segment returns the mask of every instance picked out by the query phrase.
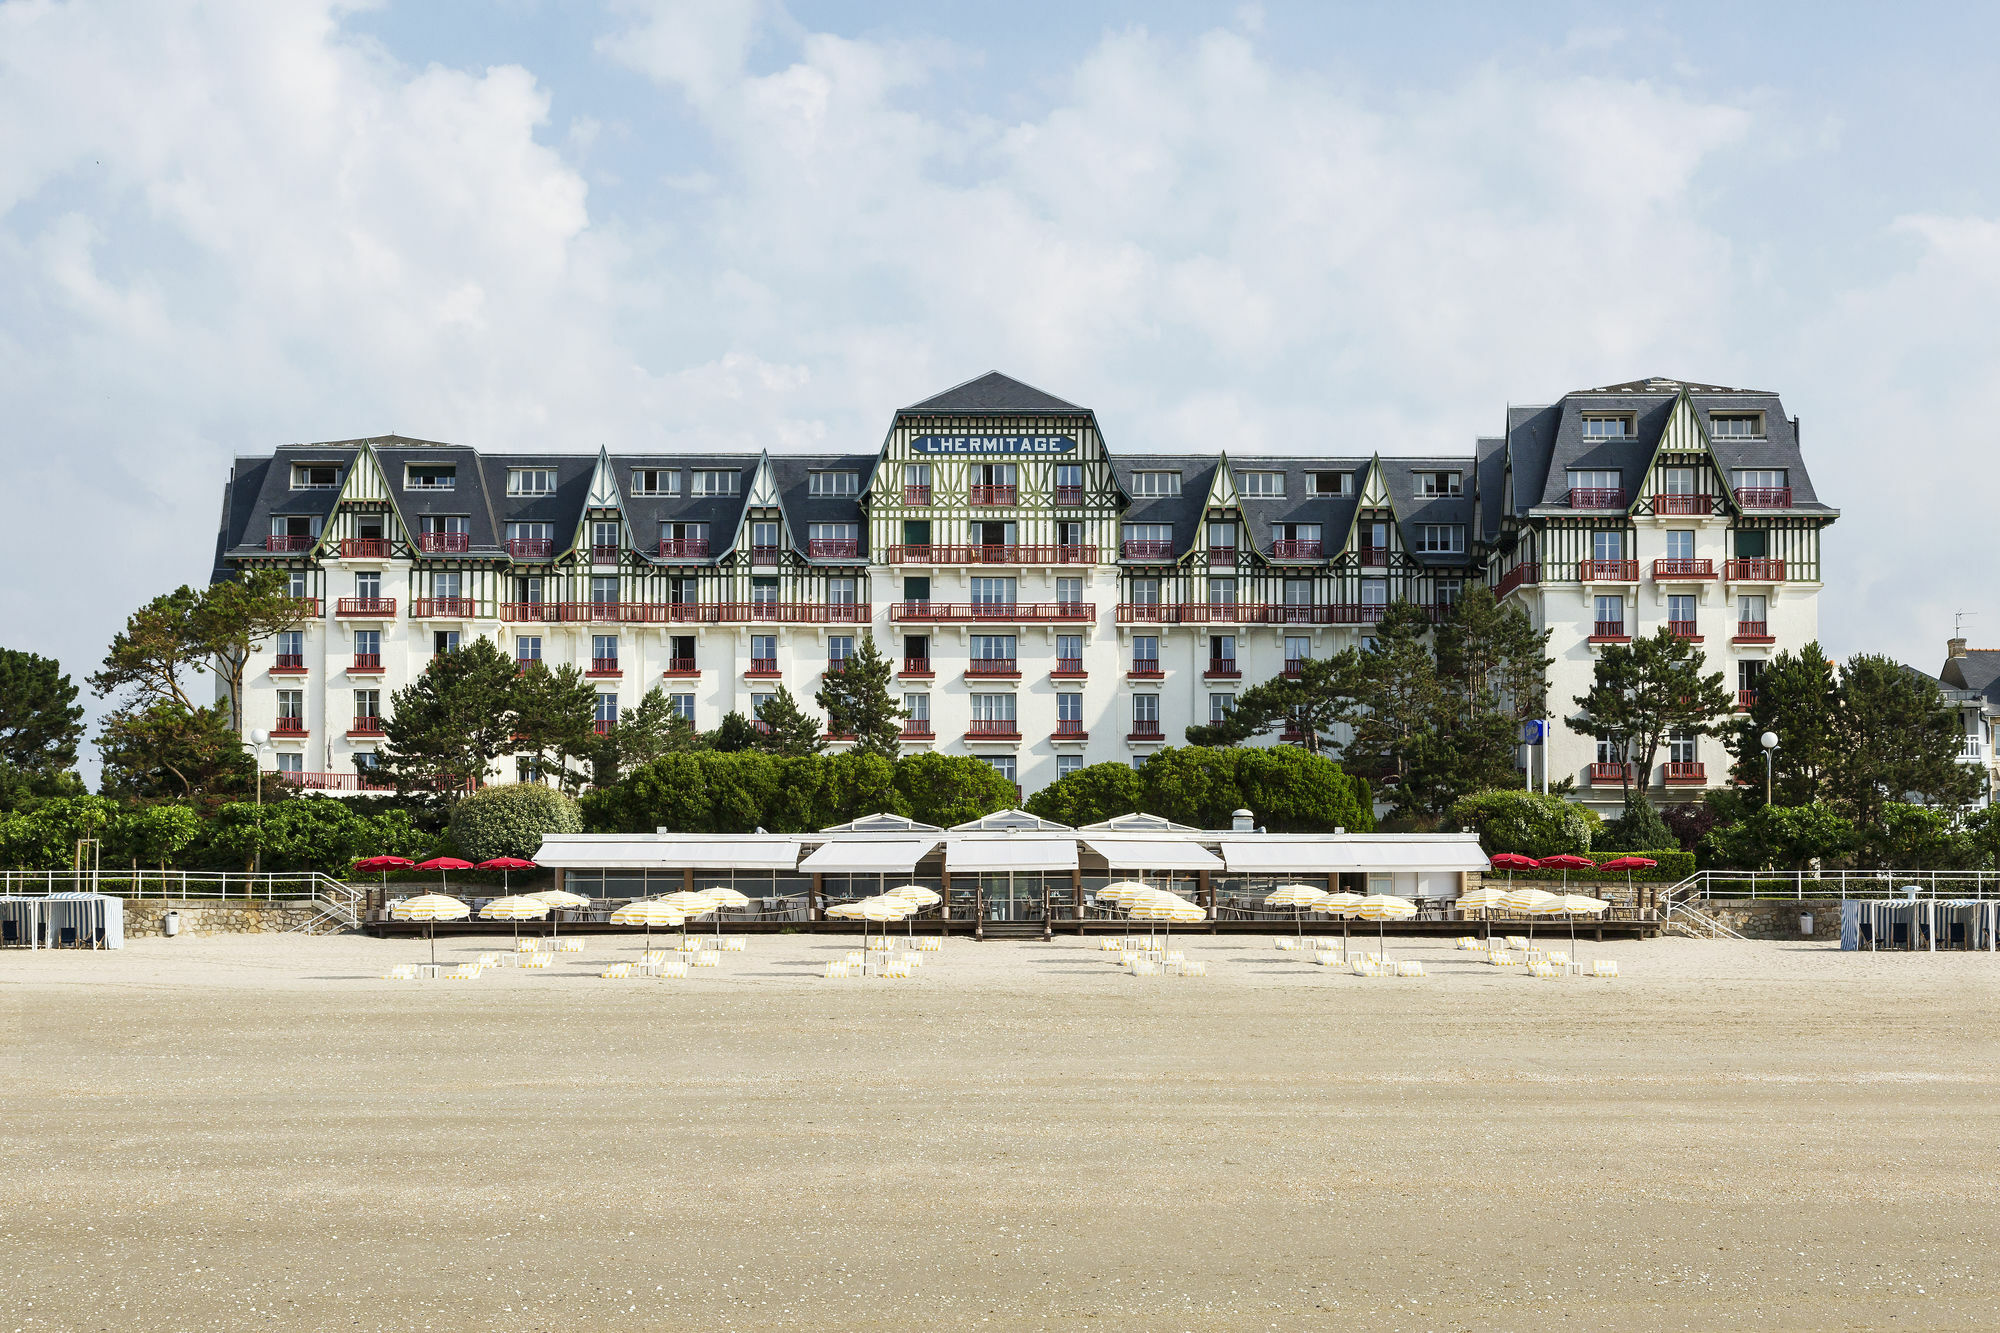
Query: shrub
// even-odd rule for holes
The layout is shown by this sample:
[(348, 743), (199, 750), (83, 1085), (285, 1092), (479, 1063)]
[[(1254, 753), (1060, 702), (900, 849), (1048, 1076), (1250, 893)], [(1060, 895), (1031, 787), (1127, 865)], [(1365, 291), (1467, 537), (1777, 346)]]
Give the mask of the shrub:
[(1644, 847), (1661, 847), (1678, 844), (1678, 839), (1662, 818), (1659, 812), (1642, 793), (1635, 792), (1626, 803), (1622, 815), (1607, 826), (1603, 835), (1616, 845)]
[(1075, 827), (1095, 823), (1140, 810), (1143, 806), (1144, 791), (1140, 774), (1128, 764), (1105, 762), (1084, 767), (1039, 790), (1026, 801), (1025, 810), (1039, 817)]
[(276, 803), (231, 802), (222, 806), (208, 824), (206, 841), (191, 855), (207, 866), (225, 869), (249, 869), (262, 849), (262, 868), (267, 871), (319, 871), (335, 875), (347, 873), (354, 860), (377, 854), (399, 855), (420, 861), (435, 852), (435, 841), (417, 830), (407, 811), (397, 810), (374, 814), (352, 808), (340, 798), (310, 795)]
[(1544, 795), (1517, 789), (1496, 789), (1466, 796), (1453, 804), (1448, 821), (1454, 827), (1470, 827), (1479, 834), (1482, 847), (1489, 856), (1509, 851), (1537, 858), (1561, 854), (1587, 855), (1602, 822), (1595, 813), (1552, 794)]
[(1021, 802), (1015, 787), (992, 766), (973, 756), (948, 756), (926, 751), (897, 760), (894, 783), (906, 803), (909, 816), (917, 821), (943, 827), (969, 822), (987, 814), (1012, 808)]
[(1329, 759), (1294, 747), (1188, 747), (1163, 748), (1136, 771), (1124, 764), (1106, 763), (1086, 767), (1037, 792), (1027, 803), (1028, 812), (1077, 827), (1140, 811), (1197, 828), (1227, 829), (1236, 809), (1249, 808), (1261, 826), (1284, 832), (1372, 831), (1375, 826), (1369, 785)]
[[(1675, 883), (1693, 874), (1696, 868), (1694, 853), (1676, 849), (1635, 851), (1598, 851), (1590, 854), (1592, 859), (1602, 863), (1624, 856), (1635, 856), (1657, 861), (1656, 869), (1631, 871), (1632, 882), (1658, 882)], [(1604, 880), (1622, 880), (1627, 872), (1604, 872)]]
[(518, 783), (484, 788), (462, 799), (452, 810), (449, 827), (451, 839), (461, 857), (475, 863), (499, 857), (534, 858), (545, 834), (582, 832), (583, 816), (577, 802), (558, 790), (535, 783)]

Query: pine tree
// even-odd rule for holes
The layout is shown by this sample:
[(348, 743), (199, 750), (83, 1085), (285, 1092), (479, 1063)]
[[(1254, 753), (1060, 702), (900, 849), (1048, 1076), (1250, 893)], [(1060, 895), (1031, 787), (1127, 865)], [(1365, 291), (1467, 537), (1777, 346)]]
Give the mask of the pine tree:
[(512, 691), (514, 717), (513, 752), (530, 760), (537, 777), (552, 777), (566, 790), (580, 785), (582, 775), (577, 763), (594, 754), (599, 739), (594, 730), (596, 691), (575, 664), (565, 663), (552, 670), (535, 661), (518, 670)]
[(11, 805), (10, 795), (52, 795), (59, 781), (74, 768), (83, 731), (84, 710), (76, 703), (78, 692), (57, 661), (24, 651), (0, 648), (0, 811)]
[(1775, 805), (1800, 808), (1829, 798), (1830, 778), (1839, 760), (1836, 745), (1836, 724), (1842, 701), (1837, 669), (1815, 641), (1795, 653), (1780, 652), (1758, 680), (1755, 702), (1724, 735), (1724, 743), (1736, 759), (1732, 777), (1761, 804), (1765, 791), (1765, 753), (1760, 740), (1767, 731), (1779, 735), (1782, 747), (1773, 757), (1772, 776)]
[(1631, 782), (1636, 773), (1641, 783), (1635, 799), (1645, 801), (1644, 787), (1661, 747), (1674, 735), (1713, 735), (1725, 727), (1734, 705), (1734, 695), (1724, 688), (1721, 672), (1705, 673), (1706, 657), (1698, 647), (1663, 626), (1657, 633), (1628, 645), (1608, 645), (1596, 663), (1592, 690), (1574, 700), (1582, 712), (1567, 722), (1576, 733), (1613, 740), (1627, 761), (1623, 772), (1627, 810), (1636, 796)]
[(703, 740), (687, 719), (676, 709), (664, 688), (656, 685), (649, 689), (637, 706), (622, 709), (618, 725), (598, 740), (594, 755), (597, 785), (618, 781), (623, 774), (672, 753), (683, 753), (704, 747)]
[(905, 712), (889, 692), (892, 664), (879, 650), (871, 634), (865, 634), (855, 654), (846, 659), (838, 672), (829, 668), (814, 699), (826, 715), (828, 732), (836, 736), (854, 736), (853, 753), (876, 754), (894, 760), (900, 751), (900, 736)]
[(1467, 590), (1435, 635), (1437, 670), (1442, 685), (1453, 700), (1453, 723), (1445, 739), (1456, 758), (1454, 784), (1466, 791), (1510, 787), (1519, 783), (1516, 756), (1525, 722), (1546, 716), (1546, 673), (1553, 660), (1545, 654), (1550, 631), (1536, 629), (1519, 608), (1501, 608), (1484, 585)]
[[(1928, 803), (1946, 807), (1966, 805), (1979, 793), (1980, 774), (1961, 760), (1962, 739), (1956, 714), (1945, 706), (1935, 681), (1886, 657), (1858, 654), (1843, 664), (1832, 734), (1835, 762), (1830, 766), (1828, 785), (1833, 800), (1861, 831), (1865, 849), (1880, 845), (1886, 833), (1886, 808), (1913, 795)], [(1778, 758), (1788, 760), (1787, 750), (1780, 748)]]
[(1393, 807), (1402, 814), (1441, 814), (1462, 794), (1459, 756), (1450, 745), (1452, 699), (1438, 675), (1432, 654), (1424, 641), (1432, 629), (1427, 613), (1406, 601), (1392, 604), (1375, 627), (1375, 647), (1361, 656), (1364, 683), (1359, 696), (1364, 707), (1353, 722), (1353, 738), (1344, 755), (1348, 767), (1378, 780), (1393, 778), (1384, 792)]
[(382, 722), (386, 743), (380, 766), (402, 791), (442, 790), (448, 793), (460, 792), (468, 782), (483, 782), (495, 759), (512, 749), (517, 720), (515, 706), (516, 664), (489, 639), (478, 636), (456, 651), (437, 654), (414, 683), (394, 693), (391, 713)]
[(705, 734), (702, 738), (706, 747), (720, 753), (733, 753), (760, 748), (762, 736), (753, 723), (740, 712), (732, 710), (724, 716), (714, 731)]
[(1294, 674), (1283, 675), (1250, 687), (1238, 695), (1232, 710), (1221, 722), (1192, 725), (1185, 730), (1188, 743), (1194, 746), (1232, 746), (1283, 727), (1298, 735), (1298, 745), (1314, 755), (1338, 744), (1334, 729), (1352, 721), (1359, 708), (1363, 677), (1361, 656), (1355, 649), (1346, 649), (1328, 659), (1301, 659)]
[(773, 695), (766, 701), (758, 715), (760, 747), (770, 753), (782, 756), (804, 756), (819, 753), (824, 747), (820, 720), (804, 713), (786, 686), (780, 685)]

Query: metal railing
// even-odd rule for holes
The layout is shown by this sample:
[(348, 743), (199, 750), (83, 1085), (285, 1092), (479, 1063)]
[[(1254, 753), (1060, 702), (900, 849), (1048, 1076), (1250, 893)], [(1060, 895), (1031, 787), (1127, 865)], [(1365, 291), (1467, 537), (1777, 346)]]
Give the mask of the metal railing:
[(1950, 870), (1800, 871), (1729, 871), (1701, 870), (1661, 892), (1661, 901), (1671, 904), (1691, 899), (1872, 899), (1909, 897), (1913, 888), (1920, 899), (2000, 899), (2000, 871)]
[(0, 895), (32, 895), (71, 892), (97, 892), (121, 897), (274, 901), (303, 899), (321, 895), (352, 901), (365, 891), (320, 872), (287, 872), (259, 873), (177, 870), (0, 870)]
[(1702, 580), (1715, 578), (1714, 562), (1709, 559), (1675, 558), (1666, 557), (1655, 559), (1653, 563), (1653, 576), (1656, 581), (1691, 580)]

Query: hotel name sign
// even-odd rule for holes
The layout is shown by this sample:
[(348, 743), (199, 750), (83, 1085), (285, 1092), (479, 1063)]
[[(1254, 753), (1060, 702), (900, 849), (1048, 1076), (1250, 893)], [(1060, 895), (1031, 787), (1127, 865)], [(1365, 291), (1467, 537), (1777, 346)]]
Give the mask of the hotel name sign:
[(997, 433), (973, 433), (944, 435), (923, 435), (912, 438), (911, 447), (917, 454), (944, 455), (993, 454), (998, 455), (1054, 455), (1074, 452), (1078, 443), (1073, 437), (1058, 435)]

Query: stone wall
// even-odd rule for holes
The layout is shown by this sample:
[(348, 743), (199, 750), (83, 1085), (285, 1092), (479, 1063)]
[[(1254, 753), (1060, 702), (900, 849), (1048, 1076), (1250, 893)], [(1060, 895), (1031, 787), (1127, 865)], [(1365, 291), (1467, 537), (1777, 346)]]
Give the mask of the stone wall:
[(262, 900), (238, 901), (151, 899), (124, 899), (125, 935), (128, 940), (162, 936), (162, 919), (168, 910), (180, 912), (180, 934), (199, 936), (245, 933), (282, 933), (306, 924), (320, 915), (318, 907), (304, 900)]
[(1695, 900), (1692, 906), (1748, 939), (1803, 939), (1798, 930), (1800, 913), (1810, 912), (1814, 919), (1811, 939), (1817, 941), (1839, 941), (1841, 913), (1839, 900), (1736, 899)]

